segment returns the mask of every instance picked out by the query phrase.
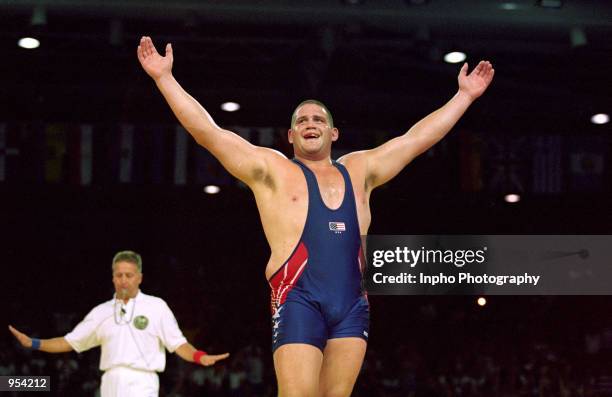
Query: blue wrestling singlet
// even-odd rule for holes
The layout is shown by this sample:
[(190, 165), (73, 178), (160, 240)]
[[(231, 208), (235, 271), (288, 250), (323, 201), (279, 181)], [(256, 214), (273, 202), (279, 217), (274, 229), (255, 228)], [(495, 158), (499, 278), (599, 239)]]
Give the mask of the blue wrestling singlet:
[(294, 343), (304, 343), (313, 345), (323, 350), (328, 339), (347, 337), (360, 337), (367, 341), (369, 329), (369, 307), (367, 298), (362, 288), (362, 276), (364, 263), (354, 193), (348, 172), (343, 165), (333, 161), (333, 165), (339, 170), (344, 179), (345, 191), (341, 206), (335, 210), (329, 209), (322, 200), (316, 177), (312, 171), (295, 158), (293, 161), (300, 166), (306, 178), (308, 193), (308, 211), (302, 235), (290, 258), (270, 277), (272, 316), (272, 343), (274, 351), (283, 344)]

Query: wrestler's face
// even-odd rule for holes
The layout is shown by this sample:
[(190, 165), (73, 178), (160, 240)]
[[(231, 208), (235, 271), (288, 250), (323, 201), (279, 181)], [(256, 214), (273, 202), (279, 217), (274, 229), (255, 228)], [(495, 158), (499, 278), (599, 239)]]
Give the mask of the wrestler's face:
[(126, 300), (134, 297), (138, 294), (139, 286), (142, 281), (142, 273), (138, 271), (136, 264), (124, 261), (119, 261), (114, 264), (113, 269), (113, 282), (115, 289), (117, 298)]
[(296, 111), (294, 124), (288, 133), (289, 142), (293, 145), (296, 156), (310, 158), (325, 157), (330, 155), (331, 151), (331, 142), (338, 140), (338, 129), (330, 127), (327, 113), (324, 108), (316, 104), (307, 103), (302, 106)]

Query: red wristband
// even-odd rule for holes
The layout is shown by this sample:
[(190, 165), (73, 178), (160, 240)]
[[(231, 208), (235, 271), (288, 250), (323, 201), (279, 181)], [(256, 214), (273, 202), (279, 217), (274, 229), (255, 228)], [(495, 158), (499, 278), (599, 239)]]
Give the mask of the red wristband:
[(200, 362), (201, 357), (202, 357), (208, 354), (206, 352), (201, 350), (198, 350), (193, 353), (193, 361), (198, 364), (202, 364)]

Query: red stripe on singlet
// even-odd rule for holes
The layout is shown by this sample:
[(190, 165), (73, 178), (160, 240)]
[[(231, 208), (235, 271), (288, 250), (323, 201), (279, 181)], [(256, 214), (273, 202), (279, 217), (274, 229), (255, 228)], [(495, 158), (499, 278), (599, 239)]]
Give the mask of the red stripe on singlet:
[(269, 281), (272, 290), (271, 299), (271, 305), (272, 313), (279, 306), (285, 302), (288, 293), (289, 293), (304, 270), (308, 259), (308, 252), (306, 247), (302, 241), (300, 243), (292, 255), (287, 261), (272, 277)]

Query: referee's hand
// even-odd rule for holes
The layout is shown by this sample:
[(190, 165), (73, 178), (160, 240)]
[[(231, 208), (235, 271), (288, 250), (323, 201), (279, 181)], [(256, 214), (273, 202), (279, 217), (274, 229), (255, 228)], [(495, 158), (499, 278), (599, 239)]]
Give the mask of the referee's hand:
[(200, 358), (200, 364), (204, 366), (209, 366), (213, 365), (217, 362), (225, 359), (229, 357), (229, 353), (223, 353), (225, 354), (213, 355), (208, 355), (210, 354), (205, 355)]
[(22, 346), (26, 348), (31, 348), (32, 346), (32, 339), (25, 334), (16, 329), (10, 325), (8, 327), (10, 332), (11, 332)]

